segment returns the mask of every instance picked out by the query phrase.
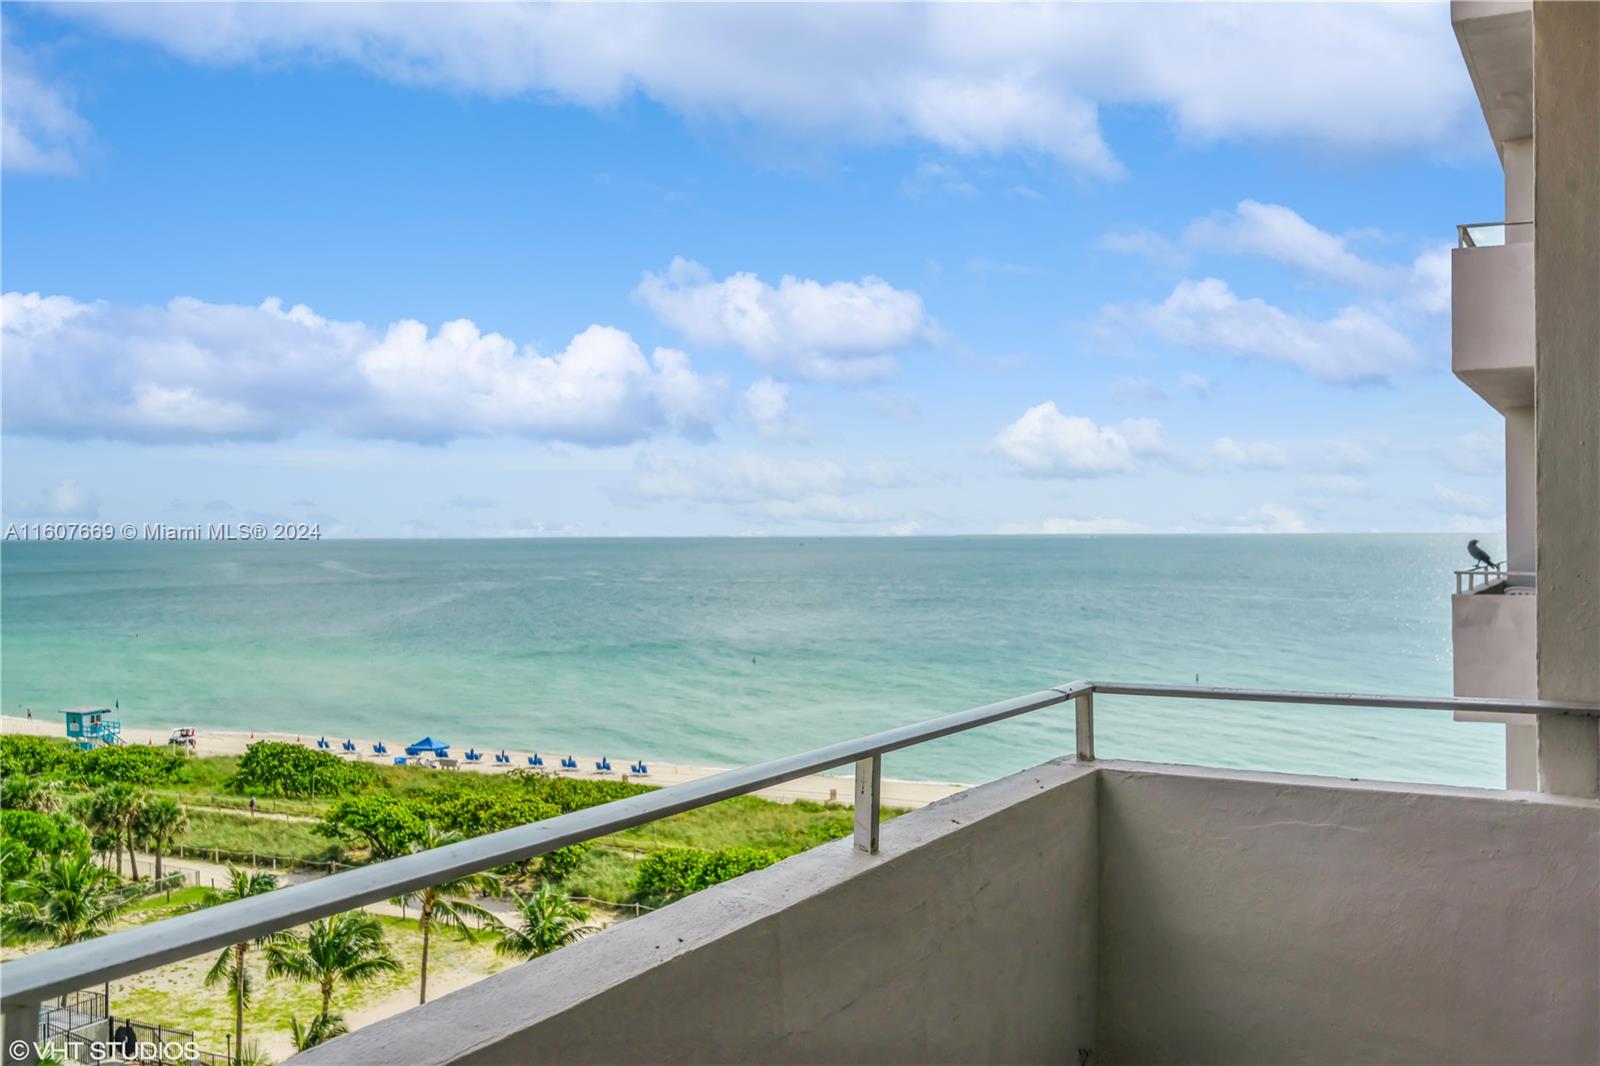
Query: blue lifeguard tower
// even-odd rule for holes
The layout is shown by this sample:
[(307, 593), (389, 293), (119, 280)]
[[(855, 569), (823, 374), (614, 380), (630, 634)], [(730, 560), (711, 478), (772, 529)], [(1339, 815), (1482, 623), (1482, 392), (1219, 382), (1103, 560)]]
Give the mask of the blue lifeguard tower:
[(79, 749), (88, 750), (101, 746), (117, 745), (123, 742), (120, 736), (120, 721), (109, 718), (112, 709), (85, 707), (63, 711), (66, 723), (66, 735)]

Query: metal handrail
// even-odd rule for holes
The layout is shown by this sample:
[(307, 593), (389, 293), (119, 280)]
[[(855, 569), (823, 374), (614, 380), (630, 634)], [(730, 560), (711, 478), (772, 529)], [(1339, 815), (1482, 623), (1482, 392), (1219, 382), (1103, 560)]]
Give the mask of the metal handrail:
[(1458, 248), (1492, 247), (1498, 245), (1492, 244), (1480, 245), (1473, 231), (1486, 230), (1499, 227), (1501, 239), (1499, 244), (1504, 245), (1505, 230), (1510, 227), (1529, 226), (1535, 224), (1530, 220), (1508, 221), (1499, 220), (1461, 224), (1457, 224)]
[(1600, 717), (1600, 706), (1562, 701), (1405, 696), (1076, 681), (1015, 698), (884, 731), (399, 858), (389, 860), (4, 963), (0, 968), (0, 988), (4, 991), (5, 1041), (9, 1044), (17, 1032), (36, 1032), (38, 1005), (54, 995), (125, 976), (502, 865), (522, 861), (569, 845), (854, 762), (856, 767), (856, 845), (862, 851), (876, 852), (883, 754), (1067, 702), (1076, 701), (1077, 755), (1082, 762), (1094, 760), (1093, 707), (1095, 694), (1388, 709), (1489, 712)]
[(1457, 594), (1472, 593), (1489, 589), (1500, 583), (1510, 584), (1513, 579), (1535, 579), (1537, 575), (1535, 571), (1518, 571), (1480, 567), (1454, 571)]

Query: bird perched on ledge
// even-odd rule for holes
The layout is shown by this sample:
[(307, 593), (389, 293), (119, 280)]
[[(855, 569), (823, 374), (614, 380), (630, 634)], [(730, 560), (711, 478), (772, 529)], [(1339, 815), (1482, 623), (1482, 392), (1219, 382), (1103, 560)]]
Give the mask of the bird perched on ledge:
[(1468, 542), (1467, 549), (1469, 554), (1475, 561), (1475, 570), (1480, 566), (1500, 570), (1500, 565), (1491, 559), (1488, 553), (1479, 546), (1478, 540), (1473, 539)]

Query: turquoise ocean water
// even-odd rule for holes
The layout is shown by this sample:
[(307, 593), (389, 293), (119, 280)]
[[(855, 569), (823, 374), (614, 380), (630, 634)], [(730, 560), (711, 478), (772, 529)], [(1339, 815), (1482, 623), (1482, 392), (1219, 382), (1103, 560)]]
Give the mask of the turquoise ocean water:
[[(286, 544), (6, 544), (0, 557), (0, 698), (8, 715), (117, 701), (129, 726), (191, 725), (377, 737), (404, 744), (427, 732), (455, 743), (735, 766), (1085, 677), (1215, 685), (1425, 694), (1450, 693), (1450, 575), (1464, 557), (1461, 535), (634, 540), (350, 541)], [(1101, 698), (1096, 711), (1102, 756), (1444, 783), (1501, 784), (1502, 728), (1454, 723), (1449, 715)], [(886, 757), (885, 776), (973, 782), (1071, 751), (1071, 707), (1061, 707)]]

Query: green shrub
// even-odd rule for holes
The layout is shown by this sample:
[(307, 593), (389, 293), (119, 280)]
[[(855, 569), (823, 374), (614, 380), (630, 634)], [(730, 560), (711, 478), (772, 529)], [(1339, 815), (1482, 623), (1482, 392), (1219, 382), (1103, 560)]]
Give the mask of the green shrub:
[(637, 866), (634, 883), (634, 894), (642, 900), (659, 902), (674, 899), (772, 864), (781, 857), (768, 849), (737, 847), (712, 851), (695, 848), (668, 848), (648, 854)]
[(414, 846), (423, 842), (426, 836), (426, 817), (416, 802), (378, 791), (341, 798), (313, 830), (319, 835), (338, 840), (357, 840), (366, 846), (375, 860), (389, 859), (408, 853)]
[(22, 734), (0, 734), (0, 778), (12, 775), (40, 777), (53, 775), (64, 776), (82, 752), (64, 741), (54, 738)]
[(456, 831), (469, 838), (539, 821), (562, 813), (558, 807), (535, 797), (514, 792), (495, 792), (479, 789), (467, 789), (433, 798), (426, 805), (426, 815), (442, 829)]
[(272, 796), (330, 796), (360, 791), (375, 783), (378, 777), (373, 767), (363, 763), (345, 760), (329, 753), (289, 743), (270, 741), (257, 741), (248, 747), (235, 772), (225, 783), (226, 787), (238, 793)]
[(654, 786), (611, 780), (588, 780), (556, 776), (550, 773), (518, 769), (512, 771), (507, 777), (518, 782), (526, 794), (550, 804), (563, 813), (595, 806), (647, 792), (654, 791)]
[(166, 746), (117, 745), (100, 747), (80, 752), (72, 768), (73, 775), (83, 781), (91, 783), (122, 782), (143, 786), (168, 784), (184, 780), (186, 776), (186, 757)]
[(64, 812), (48, 815), (22, 810), (2, 810), (0, 814), (0, 836), (17, 841), (40, 856), (62, 855), (88, 849), (90, 842), (88, 831), (77, 819)]

